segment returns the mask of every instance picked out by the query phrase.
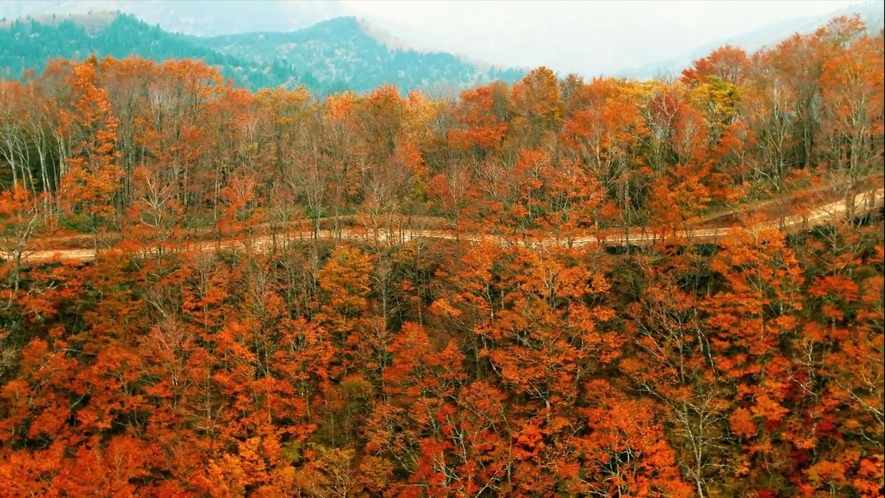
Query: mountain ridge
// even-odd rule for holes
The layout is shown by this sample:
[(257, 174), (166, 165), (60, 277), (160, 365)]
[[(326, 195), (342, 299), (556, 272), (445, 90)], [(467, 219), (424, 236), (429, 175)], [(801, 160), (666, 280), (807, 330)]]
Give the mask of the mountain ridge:
[[(0, 56), (0, 71), (11, 76), (27, 68), (40, 70), (51, 57), (76, 58), (88, 53), (118, 57), (136, 55), (159, 61), (171, 58), (194, 58), (223, 67), (222, 73), (241, 85), (253, 89), (268, 87), (305, 85), (316, 93), (325, 94), (346, 90), (364, 92), (383, 85), (395, 85), (403, 92), (421, 90), (452, 94), (469, 87), (502, 79), (510, 83), (524, 76), (527, 69), (474, 64), (447, 52), (415, 50), (403, 41), (386, 35), (363, 19), (351, 16), (333, 18), (296, 31), (251, 32), (205, 37), (169, 32), (127, 13), (99, 11), (86, 14), (46, 14), (24, 19), (7, 20), (0, 23), (0, 44), (8, 48)], [(123, 39), (112, 44), (108, 39)]]
[[(403, 89), (424, 89), (437, 85), (452, 85), (462, 89), (500, 79), (511, 83), (524, 76), (527, 68), (504, 68), (490, 64), (486, 65), (472, 64), (451, 53), (401, 47), (378, 38), (377, 33), (366, 29), (366, 20), (353, 16), (343, 16), (318, 23), (308, 28), (292, 32), (244, 33), (195, 38), (196, 43), (208, 48), (243, 59), (266, 63), (279, 59), (308, 71), (323, 81), (336, 78), (344, 66), (345, 80), (357, 90), (366, 91), (384, 84), (394, 84)], [(372, 63), (360, 65), (360, 61), (372, 61)]]
[[(323, 20), (347, 14), (347, 10), (342, 2), (335, 0), (277, 1), (269, 0), (231, 0), (220, 2), (205, 0), (171, 1), (157, 0), (16, 0), (0, 2), (0, 17), (19, 18), (48, 14), (62, 15), (76, 13), (84, 14), (93, 11), (117, 11), (129, 13), (151, 25), (158, 24), (166, 31), (183, 34), (202, 36), (236, 32), (302, 29)], [(242, 12), (250, 12), (251, 16), (244, 16)]]

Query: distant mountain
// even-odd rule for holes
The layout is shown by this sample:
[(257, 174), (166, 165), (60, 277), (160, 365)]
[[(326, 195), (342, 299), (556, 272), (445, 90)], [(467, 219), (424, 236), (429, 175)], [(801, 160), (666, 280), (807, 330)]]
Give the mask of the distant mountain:
[(316, 94), (326, 94), (346, 90), (363, 92), (385, 84), (395, 84), (403, 92), (419, 89), (430, 93), (451, 94), (465, 88), (499, 79), (512, 82), (522, 77), (526, 71), (515, 69), (503, 69), (470, 63), (451, 54), (436, 52), (425, 53), (399, 47), (394, 39), (377, 32), (371, 35), (369, 27), (352, 17), (336, 18), (298, 31), (238, 34), (208, 38), (172, 33), (122, 13), (94, 12), (90, 14), (46, 14), (26, 20), (0, 21), (0, 77), (19, 78), (26, 69), (41, 70), (50, 58), (83, 59), (94, 53), (99, 57), (110, 56), (118, 58), (134, 55), (158, 61), (173, 59), (198, 59), (217, 67), (225, 77), (231, 78), (239, 85), (252, 89), (283, 86), (292, 87), (303, 84)]
[(339, 0), (302, 0), (298, 1), (266, 0), (226, 0), (220, 1), (202, 0), (0, 0), (0, 17), (11, 19), (30, 17), (38, 18), (50, 15), (84, 14), (101, 11), (117, 11), (129, 13), (150, 24), (158, 24), (166, 31), (202, 36), (265, 31), (290, 31), (307, 27), (330, 18), (348, 15), (344, 6)]
[(475, 64), (448, 53), (440, 52), (424, 52), (410, 49), (407, 44), (376, 29), (364, 21), (353, 17), (340, 17), (294, 32), (234, 34), (205, 38), (194, 38), (195, 42), (207, 48), (242, 59), (268, 64), (278, 61), (310, 73), (321, 83), (340, 82), (357, 91), (366, 91), (384, 84), (395, 84), (401, 89), (461, 89), (500, 80), (511, 83), (525, 76), (526, 70), (500, 68)]
[(134, 55), (157, 61), (173, 59), (199, 59), (209, 65), (219, 67), (222, 74), (239, 85), (252, 89), (282, 86), (292, 87), (304, 83), (318, 94), (332, 90), (319, 84), (306, 73), (299, 74), (292, 66), (267, 65), (243, 60), (203, 47), (187, 36), (167, 32), (156, 26), (151, 26), (131, 16), (104, 12), (85, 15), (57, 15), (41, 22), (16, 20), (0, 22), (0, 76), (7, 78), (19, 78), (27, 68), (40, 71), (51, 58), (82, 60), (93, 54), (101, 58), (108, 56), (119, 58)]
[(824, 26), (835, 17), (858, 14), (867, 26), (869, 32), (878, 32), (885, 24), (885, 1), (875, 0), (849, 6), (823, 15), (798, 17), (757, 29), (744, 34), (703, 45), (685, 56), (658, 63), (647, 65), (621, 72), (619, 76), (638, 79), (647, 79), (662, 76), (678, 76), (682, 70), (687, 68), (696, 60), (709, 55), (712, 51), (725, 45), (739, 47), (750, 53), (773, 47), (796, 33), (809, 34)]

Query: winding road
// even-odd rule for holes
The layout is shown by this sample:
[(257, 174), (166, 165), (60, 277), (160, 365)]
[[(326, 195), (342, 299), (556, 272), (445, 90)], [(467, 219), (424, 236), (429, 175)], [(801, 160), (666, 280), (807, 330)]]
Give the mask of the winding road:
[[(573, 247), (592, 246), (603, 244), (607, 246), (646, 245), (661, 240), (661, 234), (638, 233), (634, 234), (605, 236), (599, 235), (565, 238), (542, 238), (528, 237), (519, 239), (492, 234), (477, 234), (459, 233), (449, 230), (424, 230), (406, 229), (400, 230), (392, 237), (385, 233), (372, 231), (364, 228), (346, 228), (338, 231), (320, 230), (317, 234), (317, 239), (330, 240), (337, 239), (375, 243), (400, 244), (419, 239), (437, 239), (479, 243), (483, 242), (504, 246), (515, 244), (532, 247), (569, 246)], [(793, 229), (807, 229), (844, 215), (853, 208), (853, 216), (863, 215), (883, 206), (885, 198), (885, 189), (879, 188), (857, 194), (851, 201), (843, 200), (820, 205), (805, 215), (794, 215), (775, 220), (763, 221), (748, 227), (735, 227), (700, 229), (688, 228), (671, 232), (669, 236), (679, 236), (688, 240), (709, 241), (718, 239), (736, 231), (772, 229), (788, 230)], [(313, 234), (309, 231), (291, 231), (283, 234), (255, 237), (250, 241), (237, 239), (192, 243), (173, 249), (182, 252), (209, 252), (224, 249), (244, 249), (248, 243), (252, 250), (262, 251), (287, 240), (298, 240), (311, 241)], [(89, 261), (96, 258), (96, 252), (91, 249), (43, 249), (22, 251), (21, 263), (35, 263), (51, 261)], [(145, 254), (160, 252), (160, 247), (146, 247), (138, 250)], [(6, 260), (14, 259), (9, 251), (0, 251), (0, 257)], [(119, 249), (111, 248), (100, 252), (112, 252)]]

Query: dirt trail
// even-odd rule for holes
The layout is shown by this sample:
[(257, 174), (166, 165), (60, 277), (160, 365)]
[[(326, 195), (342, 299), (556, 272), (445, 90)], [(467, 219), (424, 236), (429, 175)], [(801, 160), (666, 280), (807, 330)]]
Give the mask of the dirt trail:
[[(661, 238), (660, 234), (639, 233), (635, 234), (605, 236), (601, 235), (574, 237), (570, 239), (540, 238), (526, 238), (520, 239), (492, 234), (476, 234), (458, 233), (451, 230), (434, 230), (406, 229), (399, 232), (393, 238), (382, 232), (374, 233), (366, 228), (344, 228), (338, 233), (328, 229), (318, 230), (318, 238), (324, 240), (343, 240), (400, 244), (419, 239), (457, 240), (476, 243), (485, 242), (503, 246), (516, 243), (530, 247), (569, 246), (577, 247), (597, 245), (602, 243), (608, 246), (627, 245), (642, 245), (652, 243)], [(785, 230), (800, 228), (810, 228), (823, 221), (844, 215), (852, 204), (843, 200), (821, 205), (805, 215), (797, 215), (760, 222), (747, 228), (755, 231), (768, 228)], [(92, 249), (46, 249), (35, 251), (25, 251), (22, 255), (22, 262), (34, 263), (59, 260), (86, 261), (95, 259), (97, 253)], [(864, 191), (853, 198), (854, 215), (865, 214), (883, 206), (885, 198), (885, 188)], [(312, 232), (300, 230), (271, 236), (262, 236), (251, 239), (253, 250), (263, 251), (277, 243), (299, 239), (306, 241), (312, 240)], [(248, 241), (233, 239), (228, 240), (191, 243), (173, 250), (187, 252), (210, 252), (222, 249), (243, 249)], [(670, 235), (680, 235), (689, 240), (714, 240), (745, 228), (734, 227), (722, 228), (689, 228)], [(139, 250), (147, 255), (162, 250), (158, 247), (147, 247)], [(0, 252), (0, 258), (11, 259), (10, 252)], [(120, 249), (112, 248), (101, 252), (110, 252)]]

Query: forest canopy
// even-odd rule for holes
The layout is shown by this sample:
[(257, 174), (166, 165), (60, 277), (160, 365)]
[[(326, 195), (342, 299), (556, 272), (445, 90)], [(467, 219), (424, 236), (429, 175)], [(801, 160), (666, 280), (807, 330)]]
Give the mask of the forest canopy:
[(390, 86), (316, 99), (304, 88), (249, 90), (235, 85), (206, 63), (184, 59), (159, 63), (137, 57), (50, 61), (39, 74), (0, 82), (0, 442), (0, 496), (102, 496), (879, 496), (884, 486), (885, 391), (883, 313), (885, 246), (880, 208), (883, 168), (883, 34), (870, 35), (856, 18), (837, 18), (824, 28), (751, 55), (727, 45), (696, 61), (673, 82), (558, 76), (541, 66), (511, 86), (501, 81), (463, 91), (458, 99), (440, 99)]

